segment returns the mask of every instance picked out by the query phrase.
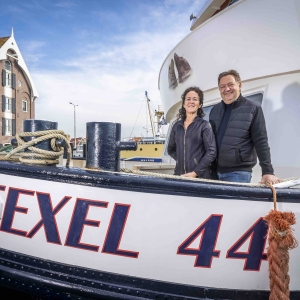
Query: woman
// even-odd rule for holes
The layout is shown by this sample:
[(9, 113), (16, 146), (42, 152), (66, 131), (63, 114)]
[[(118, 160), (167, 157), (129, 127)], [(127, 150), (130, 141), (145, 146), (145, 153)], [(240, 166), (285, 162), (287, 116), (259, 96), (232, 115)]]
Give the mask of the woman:
[(197, 87), (190, 87), (184, 91), (181, 97), (182, 99), (182, 106), (178, 114), (178, 119), (173, 126), (170, 137), (168, 147), (168, 154), (176, 161), (176, 165), (174, 175), (180, 175), (186, 177), (191, 177), (210, 178), (210, 164), (216, 157), (217, 153), (215, 139), (212, 129), (209, 122), (203, 119), (204, 113), (202, 108), (203, 102), (203, 92)]

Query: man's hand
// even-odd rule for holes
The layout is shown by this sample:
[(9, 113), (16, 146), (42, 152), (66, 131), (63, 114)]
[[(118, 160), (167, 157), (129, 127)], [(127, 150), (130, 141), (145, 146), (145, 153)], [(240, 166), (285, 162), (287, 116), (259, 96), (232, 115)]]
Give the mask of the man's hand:
[(194, 171), (189, 173), (183, 174), (180, 176), (184, 177), (189, 177), (196, 178), (197, 176), (197, 175)]
[(264, 175), (263, 175), (261, 180), (260, 183), (264, 183), (263, 184), (267, 182), (272, 184), (276, 184), (277, 183), (282, 182), (282, 180), (271, 174), (266, 174)]

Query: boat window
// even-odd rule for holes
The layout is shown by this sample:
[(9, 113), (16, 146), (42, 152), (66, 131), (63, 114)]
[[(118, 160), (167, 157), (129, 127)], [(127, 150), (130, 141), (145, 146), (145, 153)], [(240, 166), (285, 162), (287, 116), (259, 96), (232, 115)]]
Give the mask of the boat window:
[(169, 140), (173, 125), (174, 125), (177, 120), (177, 117), (174, 121), (173, 119), (169, 124), (169, 126), (168, 131), (166, 136), (165, 145), (163, 153), (163, 156), (168, 156), (167, 149), (167, 145), (168, 147)]
[(260, 106), (261, 106), (263, 98), (263, 93), (259, 93), (251, 95), (246, 95), (245, 98), (252, 101), (256, 103)]
[(205, 116), (204, 115), (203, 119), (209, 121), (209, 116), (211, 109), (215, 106), (213, 105), (205, 107), (203, 109)]
[[(260, 106), (261, 106), (263, 98), (263, 93), (256, 93), (258, 94), (247, 95), (244, 97), (251, 101), (255, 102), (256, 103)], [(204, 106), (203, 110), (205, 114), (206, 115), (202, 118), (204, 119), (208, 121), (209, 121), (209, 116), (211, 109), (215, 106), (213, 105), (205, 107)]]

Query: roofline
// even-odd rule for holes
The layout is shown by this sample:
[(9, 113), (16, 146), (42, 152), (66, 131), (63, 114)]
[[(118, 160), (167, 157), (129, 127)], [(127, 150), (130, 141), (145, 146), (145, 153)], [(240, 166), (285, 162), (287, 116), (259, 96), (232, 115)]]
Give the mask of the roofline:
[[(0, 49), (0, 60), (5, 60), (8, 58), (6, 57), (11, 57), (17, 60), (18, 64), (24, 73), (32, 92), (31, 92), (33, 100), (34, 99), (40, 96), (39, 95), (37, 91), (28, 69), (22, 55), (16, 42), (13, 35), (13, 29), (12, 31), (12, 37), (11, 35), (5, 43), (4, 43)], [(17, 55), (17, 57), (15, 57), (9, 54), (6, 53), (9, 49), (13, 50)]]

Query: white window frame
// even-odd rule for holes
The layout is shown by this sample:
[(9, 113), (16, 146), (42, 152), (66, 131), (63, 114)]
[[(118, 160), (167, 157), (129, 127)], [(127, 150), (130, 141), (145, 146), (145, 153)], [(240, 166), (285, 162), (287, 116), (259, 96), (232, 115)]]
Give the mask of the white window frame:
[(8, 97), (4, 97), (6, 98), (5, 105), (5, 112), (12, 112), (12, 99)]
[(11, 87), (12, 87), (12, 76), (11, 72), (6, 70), (6, 86)]
[(5, 119), (5, 136), (12, 136), (12, 119)]
[[(28, 112), (28, 104), (27, 100), (22, 100), (22, 111), (24, 112)], [(25, 102), (26, 110), (24, 110), (24, 109), (24, 104)]]
[[(5, 63), (6, 82), (6, 86), (11, 87), (12, 87), (12, 77), (11, 66), (11, 62), (8, 60), (6, 60)], [(9, 71), (6, 67), (6, 62), (9, 62), (10, 66), (10, 70)]]

